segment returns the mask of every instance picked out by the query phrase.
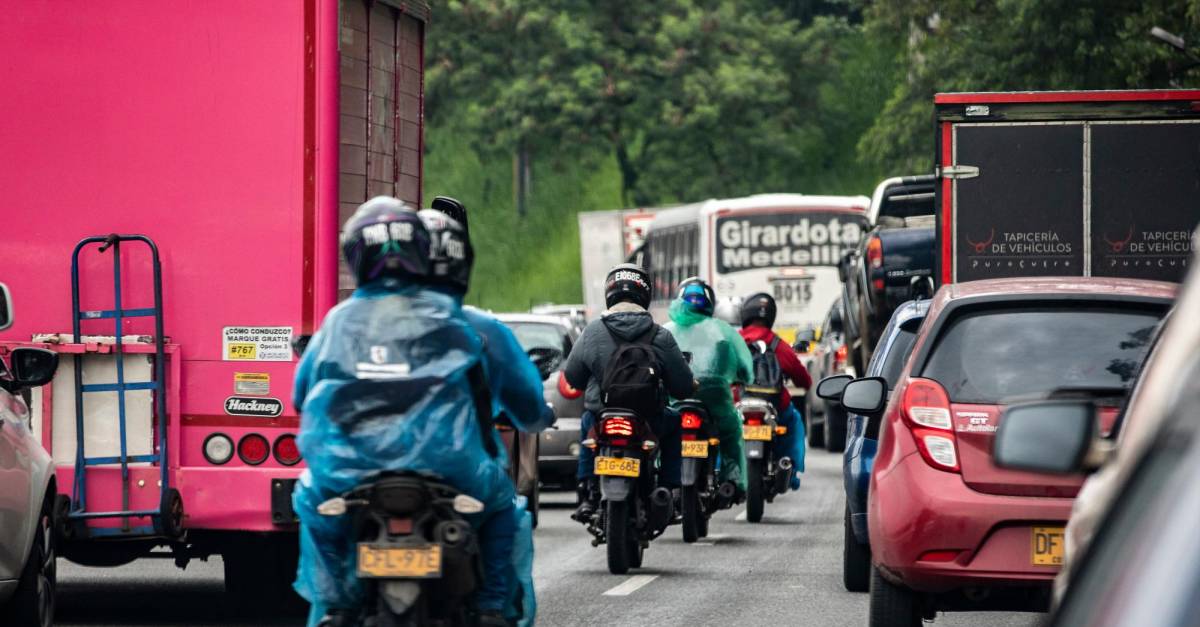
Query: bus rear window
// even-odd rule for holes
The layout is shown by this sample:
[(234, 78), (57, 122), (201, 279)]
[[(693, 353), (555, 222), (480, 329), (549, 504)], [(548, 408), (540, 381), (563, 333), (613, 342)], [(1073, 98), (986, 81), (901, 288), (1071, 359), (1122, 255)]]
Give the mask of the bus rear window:
[(1014, 397), (1039, 396), (1063, 388), (1123, 388), (1131, 384), (1162, 313), (1143, 309), (1077, 306), (1069, 308), (1001, 309), (965, 315), (952, 322), (941, 334), (920, 376), (937, 380), (945, 387), (952, 401), (958, 403), (998, 404)]

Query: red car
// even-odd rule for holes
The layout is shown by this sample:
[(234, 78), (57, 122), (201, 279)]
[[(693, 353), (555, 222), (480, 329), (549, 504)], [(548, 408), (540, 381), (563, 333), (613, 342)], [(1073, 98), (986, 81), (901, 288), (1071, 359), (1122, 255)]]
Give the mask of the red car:
[(1056, 476), (1000, 469), (992, 462), (992, 444), (1003, 405), (1011, 400), (1083, 395), (1110, 409), (1101, 413), (1111, 420), (1135, 374), (1156, 326), (1171, 305), (1177, 284), (1106, 278), (1023, 278), (979, 281), (945, 286), (936, 293), (910, 358), (891, 395), (876, 377), (857, 380), (846, 386), (841, 400), (848, 411), (882, 417), (878, 451), (869, 487), (868, 516), (873, 565), (870, 587), (870, 626), (915, 625), (941, 611), (1007, 610), (1040, 611), (1048, 608), (1050, 586), (1062, 560), (1062, 533), (1082, 477)]

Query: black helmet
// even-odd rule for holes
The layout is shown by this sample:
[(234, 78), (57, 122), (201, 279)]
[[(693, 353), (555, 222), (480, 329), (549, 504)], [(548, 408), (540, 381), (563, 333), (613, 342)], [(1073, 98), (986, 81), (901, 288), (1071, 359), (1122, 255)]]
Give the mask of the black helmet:
[(416, 211), (409, 205), (394, 197), (378, 196), (363, 203), (344, 224), (341, 237), (342, 250), (350, 270), (360, 285), (382, 278), (392, 278), (418, 282), (428, 282), (430, 238)]
[(681, 282), (678, 295), (679, 299), (686, 303), (688, 307), (697, 313), (712, 317), (715, 307), (715, 293), (709, 285), (698, 277), (690, 277)]
[(469, 230), (466, 209), (462, 202), (447, 196), (436, 196), (431, 205), (432, 209), (437, 210), (447, 215), (458, 223), (464, 233), (469, 233)]
[(774, 298), (769, 294), (760, 292), (747, 297), (741, 307), (741, 325), (745, 327), (750, 325), (755, 320), (762, 320), (768, 328), (773, 327), (777, 313), (777, 306)]
[(650, 276), (641, 266), (630, 263), (622, 263), (612, 268), (607, 275), (605, 283), (605, 296), (606, 306), (610, 308), (619, 302), (626, 301), (632, 302), (645, 308), (649, 307), (651, 297)]
[(473, 260), (473, 252), (467, 232), (457, 220), (438, 209), (426, 209), (417, 213), (430, 236), (429, 273), (430, 282), (450, 287), (464, 294), (468, 289)]

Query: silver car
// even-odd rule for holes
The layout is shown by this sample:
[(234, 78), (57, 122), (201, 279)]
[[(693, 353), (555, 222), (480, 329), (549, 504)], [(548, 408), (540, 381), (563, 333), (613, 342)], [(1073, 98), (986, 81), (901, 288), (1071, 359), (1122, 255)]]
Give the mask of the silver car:
[[(59, 362), (57, 353), (39, 348), (16, 348), (5, 358), (0, 355), (0, 625), (49, 626), (53, 624), (55, 591), (56, 555), (54, 543), (53, 506), (56, 492), (51, 458), (30, 430), (30, 412), (26, 397), (28, 389), (43, 385), (51, 380)], [(12, 324), (12, 309), (8, 288), (0, 283), (0, 331)]]

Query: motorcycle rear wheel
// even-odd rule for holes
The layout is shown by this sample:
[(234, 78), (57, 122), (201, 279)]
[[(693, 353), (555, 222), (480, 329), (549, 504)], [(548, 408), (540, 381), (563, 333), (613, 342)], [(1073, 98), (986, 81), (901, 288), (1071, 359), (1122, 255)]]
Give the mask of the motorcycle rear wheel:
[(700, 503), (697, 488), (693, 485), (681, 487), (681, 511), (683, 539), (685, 543), (692, 543), (702, 536), (701, 529), (702, 524), (706, 527), (706, 521), (702, 522), (703, 514), (700, 510)]
[(763, 460), (747, 460), (747, 522), (756, 523), (761, 521), (763, 514), (764, 506), (763, 483)]
[(629, 539), (628, 501), (607, 501), (606, 510), (605, 532), (608, 568), (611, 574), (626, 574), (631, 566)]

